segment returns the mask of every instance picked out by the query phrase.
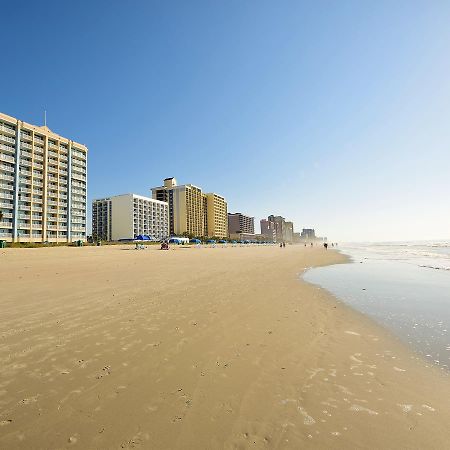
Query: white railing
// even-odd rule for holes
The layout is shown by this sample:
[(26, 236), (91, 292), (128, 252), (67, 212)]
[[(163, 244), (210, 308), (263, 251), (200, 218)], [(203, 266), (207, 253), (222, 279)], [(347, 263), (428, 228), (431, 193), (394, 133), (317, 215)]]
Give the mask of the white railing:
[(8, 142), (14, 144), (16, 143), (14, 142), (16, 142), (14, 138), (8, 136), (2, 135), (0, 135), (0, 139), (6, 142)]
[(12, 129), (4, 126), (2, 125), (0, 125), (0, 130), (6, 132), (8, 132), (14, 134), (16, 133), (15, 129), (13, 127)]
[(0, 160), (1, 160), (13, 163), (15, 162), (15, 158), (7, 155), (1, 154), (0, 155)]

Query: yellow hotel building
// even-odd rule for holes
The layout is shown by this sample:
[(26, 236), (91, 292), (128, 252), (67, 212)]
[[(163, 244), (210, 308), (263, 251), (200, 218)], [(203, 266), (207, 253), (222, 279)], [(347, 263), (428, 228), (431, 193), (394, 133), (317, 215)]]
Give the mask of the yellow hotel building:
[(227, 205), (224, 198), (216, 194), (203, 194), (202, 189), (191, 184), (178, 185), (175, 178), (165, 178), (163, 186), (152, 188), (152, 198), (169, 203), (169, 229), (171, 235), (182, 235), (186, 233), (198, 237), (208, 236), (227, 237)]
[(228, 220), (227, 203), (224, 197), (214, 193), (204, 194), (205, 202), (205, 228), (209, 237), (228, 238)]
[(86, 239), (87, 163), (87, 148), (83, 145), (56, 134), (45, 126), (35, 126), (0, 112), (0, 239), (9, 242), (68, 242)]

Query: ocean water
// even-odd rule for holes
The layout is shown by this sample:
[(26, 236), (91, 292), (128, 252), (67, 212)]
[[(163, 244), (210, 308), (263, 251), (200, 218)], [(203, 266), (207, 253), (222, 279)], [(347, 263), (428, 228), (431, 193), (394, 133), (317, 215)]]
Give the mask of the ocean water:
[(349, 244), (339, 247), (339, 251), (350, 256), (352, 263), (311, 269), (305, 273), (304, 277), (306, 281), (319, 285), (330, 291), (342, 301), (357, 310), (369, 316), (379, 323), (393, 332), (402, 340), (431, 362), (445, 369), (450, 369), (450, 241), (428, 241), (424, 242), (376, 243)]

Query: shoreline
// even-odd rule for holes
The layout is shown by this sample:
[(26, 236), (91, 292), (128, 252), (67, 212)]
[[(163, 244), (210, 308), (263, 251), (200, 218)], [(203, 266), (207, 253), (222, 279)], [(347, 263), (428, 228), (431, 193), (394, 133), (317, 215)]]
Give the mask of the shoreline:
[[(432, 314), (429, 309), (427, 319), (419, 319), (424, 307), (417, 302), (419, 298), (428, 298), (431, 303), (440, 298), (435, 294), (445, 295), (441, 286), (442, 279), (425, 278), (420, 282), (418, 277), (414, 278), (415, 265), (407, 262), (387, 259), (374, 259), (361, 266), (362, 260), (369, 259), (363, 255), (356, 256), (350, 252), (346, 253), (341, 253), (348, 258), (347, 267), (340, 268), (336, 264), (328, 266), (326, 270), (312, 270), (304, 273), (303, 277), (305, 281), (324, 289), (342, 303), (359, 313), (369, 318), (412, 352), (425, 364), (436, 367), (444, 373), (450, 374), (450, 367), (445, 358), (448, 345), (443, 337), (435, 338), (434, 334), (442, 330), (431, 328), (428, 335), (421, 333), (414, 334), (416, 326), (420, 328), (429, 322), (437, 324), (445, 332), (448, 327), (436, 308)], [(398, 312), (400, 307), (405, 308), (400, 301), (396, 303), (396, 299), (404, 297), (408, 302), (408, 309), (402, 312), (406, 315), (402, 321), (392, 322), (392, 316)], [(430, 291), (434, 281), (441, 291)], [(366, 279), (371, 270), (376, 271), (373, 276), (373, 280)], [(414, 289), (409, 285), (408, 279), (415, 279)], [(446, 313), (446, 304), (441, 304), (442, 313)], [(381, 265), (389, 267), (382, 272), (378, 269)], [(347, 287), (350, 279), (353, 287)], [(385, 289), (387, 284), (392, 289)]]
[(344, 254), (319, 248), (232, 247), (211, 249), (179, 248), (169, 252), (139, 251), (104, 246), (45, 250), (9, 249), (0, 255), (6, 264), (1, 277), (2, 287), (9, 296), (0, 300), (4, 318), (1, 326), (0, 379), (0, 445), (9, 448), (246, 448), (250, 446), (258, 448), (444, 448), (450, 439), (449, 379), (434, 367), (425, 367), (403, 343), (394, 341), (390, 332), (333, 297), (331, 293), (298, 277), (309, 267), (344, 262)]

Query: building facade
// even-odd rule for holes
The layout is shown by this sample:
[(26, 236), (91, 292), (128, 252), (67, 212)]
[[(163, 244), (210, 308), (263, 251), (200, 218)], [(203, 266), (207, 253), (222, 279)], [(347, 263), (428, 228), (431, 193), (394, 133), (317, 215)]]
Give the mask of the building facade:
[(113, 241), (117, 241), (121, 239), (132, 239), (140, 235), (147, 235), (158, 240), (169, 238), (169, 206), (167, 202), (160, 201), (134, 194), (124, 194), (107, 198), (94, 200), (92, 204), (92, 234), (94, 239)]
[(276, 230), (275, 223), (270, 221), (266, 219), (262, 219), (260, 222), (261, 234), (265, 236), (268, 241), (272, 242), (276, 242), (277, 240), (277, 235)]
[(53, 133), (48, 127), (32, 125), (7, 115), (0, 113), (0, 239), (10, 242), (49, 242), (62, 243), (86, 239), (87, 175), (87, 147), (72, 140)]
[(209, 237), (228, 238), (228, 222), (227, 203), (224, 197), (214, 193), (204, 194), (204, 211), (205, 235)]
[(176, 178), (165, 178), (163, 186), (151, 189), (153, 199), (167, 202), (169, 206), (169, 231), (171, 235), (181, 235), (185, 233), (197, 236), (204, 236), (204, 203), (203, 194), (201, 188), (190, 184), (182, 185), (177, 185)]
[(316, 238), (314, 229), (309, 229), (303, 228), (302, 232), (301, 233), (301, 239), (308, 240), (315, 240)]
[(169, 230), (171, 235), (182, 235), (186, 234), (198, 237), (208, 236), (227, 237), (227, 230), (228, 226), (227, 217), (227, 205), (226, 200), (222, 196), (212, 193), (204, 194), (201, 188), (190, 184), (178, 185), (176, 179), (172, 177), (164, 179), (164, 186), (156, 187), (151, 189), (153, 199), (167, 202), (169, 206)]
[(268, 221), (274, 223), (276, 234), (276, 238), (277, 242), (281, 242), (292, 243), (294, 235), (294, 227), (293, 222), (287, 221), (281, 216), (277, 216), (271, 215), (268, 217)]
[(254, 217), (247, 216), (241, 213), (228, 213), (228, 229), (231, 238), (231, 234), (235, 235), (240, 233), (253, 234), (255, 233), (254, 226)]
[(293, 222), (289, 221), (286, 221), (285, 223), (284, 236), (284, 241), (286, 242), (293, 243), (294, 239), (294, 229)]

